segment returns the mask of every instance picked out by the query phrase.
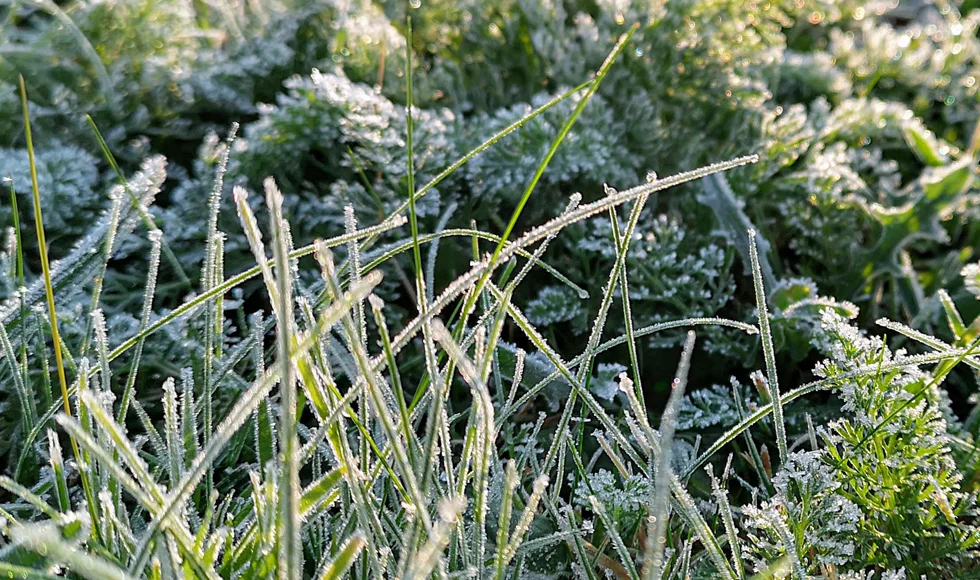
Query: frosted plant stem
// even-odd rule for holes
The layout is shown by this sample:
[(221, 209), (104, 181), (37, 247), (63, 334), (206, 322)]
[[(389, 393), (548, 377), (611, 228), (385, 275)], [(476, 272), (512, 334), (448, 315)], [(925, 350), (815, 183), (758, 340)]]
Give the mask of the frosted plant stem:
[[(671, 393), (661, 420), (659, 432), (659, 455), (651, 508), (652, 517), (648, 520), (648, 533), (644, 556), (644, 572), (647, 580), (658, 580), (663, 577), (666, 564), (664, 557), (669, 520), (668, 506), (670, 495), (670, 479), (673, 474), (672, 457), (672, 447), (679, 406), (686, 388), (695, 341), (695, 331), (688, 331), (675, 377), (671, 385)], [(621, 388), (632, 386), (621, 383)]]
[[(733, 328), (743, 331), (749, 334), (756, 334), (757, 332), (754, 326), (737, 321), (714, 317), (710, 318), (699, 318), (683, 319), (655, 324), (635, 330), (635, 337), (641, 337), (672, 329), (693, 326), (721, 326)], [(509, 417), (512, 412), (524, 405), (551, 383), (562, 376), (561, 370), (556, 370), (533, 386), (513, 403), (509, 405), (501, 412), (499, 421)], [(597, 354), (607, 351), (626, 342), (627, 339), (624, 335), (607, 341), (596, 347), (595, 352)], [(569, 367), (574, 368), (580, 366), (587, 358), (584, 353), (569, 361)]]
[[(140, 329), (146, 328), (150, 320), (157, 281), (161, 255), (162, 232), (150, 232), (149, 236), (151, 244), (150, 261), (145, 288), (143, 305), (140, 322)], [(133, 396), (145, 339), (141, 339), (135, 346), (133, 360), (123, 393), (117, 417), (118, 423), (125, 424), (130, 402)], [(105, 352), (105, 342), (100, 349), (100, 367), (103, 374), (108, 376), (108, 352)]]
[(758, 325), (766, 367), (766, 377), (768, 381), (773, 407), (773, 416), (780, 462), (785, 462), (788, 451), (783, 407), (775, 360), (775, 353), (770, 326), (767, 298), (762, 275), (756, 241), (757, 234), (755, 230), (749, 230), (749, 247), (758, 318)]
[[(644, 404), (644, 396), (634, 333), (629, 284), (629, 274), (625, 261), (627, 256), (624, 252), (623, 257), (622, 273), (620, 277), (620, 289), (625, 328), (626, 342), (629, 354), (636, 395), (641, 406)], [(618, 248), (625, 243), (622, 237), (626, 234), (621, 231), (618, 216), (615, 210), (609, 210), (615, 246)], [(640, 198), (636, 203), (641, 205), (645, 204), (646, 199)]]
[[(718, 506), (721, 517), (725, 528), (729, 546), (731, 551), (731, 559), (734, 565), (737, 578), (741, 580), (745, 577), (745, 572), (740, 543), (735, 525), (731, 504), (729, 500), (727, 491), (710, 470), (710, 465), (708, 468), (712, 487), (712, 494)], [(723, 480), (728, 477), (723, 473)], [(729, 463), (731, 460), (731, 456), (729, 456)]]
[(0, 344), (3, 350), (3, 357), (6, 358), (12, 372), (14, 390), (20, 403), (23, 423), (26, 430), (31, 430), (37, 422), (37, 411), (35, 406), (33, 393), (28, 390), (23, 377), (18, 366), (18, 360), (15, 354), (4, 325), (0, 321)]
[(280, 379), (280, 423), (279, 427), (280, 449), (284, 483), (280, 493), (279, 513), (282, 536), (279, 541), (280, 556), (279, 567), (279, 580), (298, 580), (302, 573), (301, 522), (299, 512), (299, 468), (297, 424), (297, 411), (298, 395), (291, 354), (291, 343), (296, 333), (293, 311), (292, 280), (282, 209), (282, 195), (271, 178), (265, 181), (265, 186), (273, 236), (273, 250), (278, 294), (277, 323), (277, 348)]
[[(403, 438), (403, 432), (399, 432), (396, 426), (397, 422), (389, 410), (385, 395), (377, 376), (370, 368), (369, 358), (360, 339), (354, 322), (350, 316), (344, 316), (343, 325), (349, 347), (354, 355), (355, 362), (365, 379), (367, 393), (365, 397), (370, 397), (374, 413), (380, 421), (395, 460), (404, 480), (407, 492), (427, 533), (431, 532), (432, 524), (427, 511), (426, 501), (420, 490), (415, 471), (409, 460), (410, 455), (407, 449), (412, 437)], [(339, 295), (341, 290), (332, 267), (328, 266), (324, 276), (335, 295)], [(329, 255), (319, 253), (318, 258), (321, 263), (331, 264), (332, 260)], [(383, 452), (378, 455), (383, 459)], [(408, 415), (402, 415), (404, 420)]]

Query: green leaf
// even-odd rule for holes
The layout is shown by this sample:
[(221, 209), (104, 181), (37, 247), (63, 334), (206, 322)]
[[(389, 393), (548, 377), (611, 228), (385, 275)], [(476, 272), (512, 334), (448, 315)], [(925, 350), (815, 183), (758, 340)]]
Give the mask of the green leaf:
[(922, 185), (929, 200), (941, 201), (958, 195), (968, 190), (974, 181), (975, 160), (971, 157), (964, 157), (958, 161), (922, 179)]
[(906, 141), (910, 148), (922, 162), (929, 166), (937, 167), (942, 166), (948, 163), (948, 158), (940, 151), (938, 143), (935, 137), (925, 126), (920, 123), (906, 123), (903, 127), (903, 131)]

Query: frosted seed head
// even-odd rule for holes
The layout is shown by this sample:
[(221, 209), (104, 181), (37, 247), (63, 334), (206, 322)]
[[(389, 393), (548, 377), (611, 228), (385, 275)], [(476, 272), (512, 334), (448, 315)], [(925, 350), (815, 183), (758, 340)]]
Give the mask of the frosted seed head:
[(466, 507), (466, 501), (464, 497), (456, 496), (451, 498), (442, 498), (438, 504), (438, 512), (440, 517), (444, 522), (449, 523), (455, 522)]
[(543, 474), (537, 478), (534, 482), (533, 487), (533, 493), (537, 495), (543, 494), (549, 483), (550, 479), (547, 474)]
[(634, 383), (629, 377), (626, 372), (623, 372), (618, 375), (619, 381), (619, 390), (624, 393), (629, 394), (633, 392)]
[(381, 298), (376, 295), (372, 293), (368, 295), (368, 301), (372, 308), (373, 309), (380, 312), (384, 309), (385, 303)]
[(351, 233), (355, 231), (357, 227), (357, 223), (355, 214), (354, 209), (352, 205), (349, 204), (344, 207), (344, 212), (345, 226), (347, 233)]
[(233, 189), (233, 198), (237, 204), (247, 203), (248, 196), (248, 192), (243, 186), (236, 185)]

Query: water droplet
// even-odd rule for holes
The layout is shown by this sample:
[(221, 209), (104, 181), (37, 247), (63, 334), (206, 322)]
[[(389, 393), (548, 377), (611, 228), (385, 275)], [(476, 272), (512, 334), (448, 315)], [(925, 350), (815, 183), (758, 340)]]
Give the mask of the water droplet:
[(578, 295), (581, 300), (585, 300), (589, 298), (590, 295), (589, 292), (584, 289), (580, 289), (578, 293)]

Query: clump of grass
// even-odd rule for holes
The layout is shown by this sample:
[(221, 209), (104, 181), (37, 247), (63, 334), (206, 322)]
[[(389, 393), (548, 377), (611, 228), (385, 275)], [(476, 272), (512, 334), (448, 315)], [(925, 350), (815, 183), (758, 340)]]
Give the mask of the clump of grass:
[[(883, 321), (933, 350), (925, 355), (892, 354), (882, 341), (867, 339), (828, 307), (818, 342), (829, 358), (817, 368), (820, 380), (786, 391), (778, 379), (770, 267), (761, 267), (756, 230), (744, 231), (757, 312), (756, 323), (718, 317), (686, 318), (637, 328), (631, 312), (629, 254), (646, 202), (657, 192), (759, 162), (755, 153), (662, 177), (619, 191), (609, 187), (590, 204), (573, 195), (559, 214), (512, 237), (550, 162), (630, 41), (636, 26), (624, 34), (588, 83), (526, 114), (416, 190), (411, 41), (407, 46), (407, 199), (374, 225), (359, 227), (352, 208), (344, 212), (345, 234), (296, 248), (277, 181), (265, 179), (265, 232), (244, 187), (234, 186), (234, 205), (255, 266), (225, 279), (224, 248), (231, 233), (220, 230), (222, 184), (232, 147), (225, 148), (209, 203), (200, 293), (155, 320), (152, 311), (165, 245), (146, 209), (163, 180), (163, 161), (155, 158), (116, 189), (106, 220), (56, 267), (48, 263), (25, 89), (21, 88), (42, 278), (3, 309), (0, 327), (3, 354), (24, 404), (27, 442), (20, 461), (30, 461), (43, 437), (47, 465), (33, 481), (16, 470), (0, 484), (12, 500), (0, 506), (0, 571), (12, 577), (149, 578), (516, 578), (529, 576), (649, 579), (699, 577), (727, 578), (904, 576), (905, 570), (951, 578), (976, 566), (975, 501), (959, 488), (962, 478), (949, 447), (973, 449), (972, 443), (948, 433), (936, 387), (960, 362), (977, 368), (977, 339), (948, 299), (942, 302), (958, 341), (954, 345)], [(545, 151), (501, 235), (477, 228), (421, 232), (417, 202), (466, 163), (556, 103), (579, 92), (579, 100)], [(564, 275), (543, 261), (549, 242), (590, 219), (609, 220), (613, 260), (582, 353), (567, 359), (514, 301), (517, 289), (538, 268), (565, 283)], [(752, 374), (762, 402), (747, 407), (739, 388), (732, 390), (738, 421), (702, 450), (675, 435), (697, 347), (693, 327), (726, 327), (761, 342), (766, 373)], [(58, 291), (105, 267), (117, 248), (116, 237), (130, 234), (142, 221), (151, 247), (138, 331), (121, 340), (109, 332), (95, 284), (84, 347), (74, 354), (58, 333)], [(200, 343), (187, 342), (181, 368), (159, 381), (161, 411), (147, 410), (135, 382), (147, 338), (193, 316), (203, 319)], [(667, 407), (656, 420), (641, 380), (640, 337), (688, 328)], [(442, 288), (422, 267), (422, 247), (454, 234), (473, 238), (474, 260)], [(791, 402), (823, 389), (841, 393), (843, 417), (801, 437), (786, 413)], [(224, 331), (225, 299), (233, 290), (258, 276), (273, 317), (253, 315), (232, 342)], [(392, 322), (377, 289), (405, 252), (412, 252), (414, 302), (409, 319)], [(517, 417), (542, 392), (560, 382), (568, 389), (560, 411), (522, 432)], [(626, 345), (616, 395), (601, 395), (594, 372), (599, 355)], [(62, 400), (39, 414), (26, 403), (49, 379), (45, 333), (49, 333)], [(751, 461), (726, 460), (720, 478), (699, 479), (698, 471), (745, 441)], [(609, 313), (621, 299), (625, 332), (610, 339)], [(36, 313), (38, 340), (6, 329), (28, 327), (27, 310)], [(881, 505), (872, 489), (883, 480), (895, 505)], [(860, 547), (840, 541), (841, 530), (862, 534)], [(840, 520), (812, 532), (815, 519), (831, 515)], [(776, 455), (755, 443), (774, 434)], [(24, 370), (44, 360), (40, 381)], [(63, 437), (70, 441), (74, 462), (62, 456)], [(383, 233), (396, 242), (372, 248)], [(508, 348), (517, 339), (533, 353)], [(903, 480), (916, 482), (912, 492), (900, 489)], [(728, 487), (742, 488), (736, 504)], [(899, 464), (887, 454), (900, 446)], [(480, 240), (494, 245), (481, 255)]]

